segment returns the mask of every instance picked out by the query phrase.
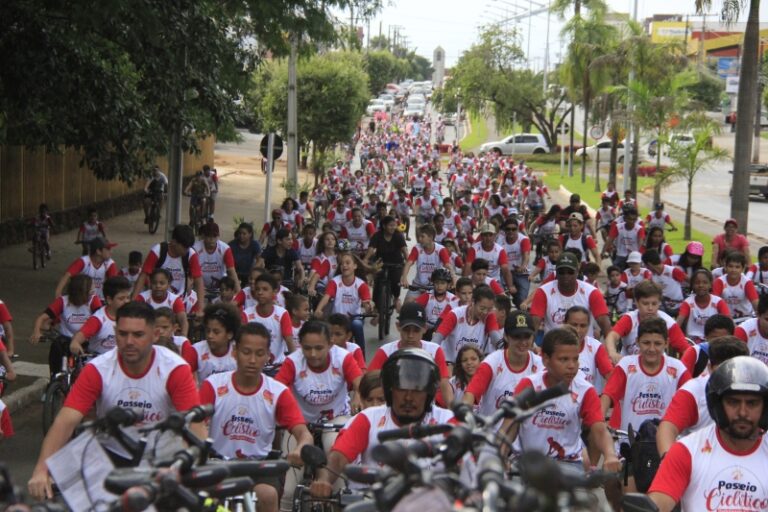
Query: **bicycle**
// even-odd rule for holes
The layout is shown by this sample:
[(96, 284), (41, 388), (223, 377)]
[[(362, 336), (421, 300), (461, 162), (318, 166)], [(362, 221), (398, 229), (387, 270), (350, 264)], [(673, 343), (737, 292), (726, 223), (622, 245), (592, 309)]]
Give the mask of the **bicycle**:
[[(43, 409), (42, 422), (43, 434), (46, 434), (61, 409), (66, 398), (72, 386), (85, 365), (98, 354), (93, 354), (87, 353), (80, 355), (64, 355), (62, 358), (62, 370), (56, 373), (53, 377), (46, 389)], [(52, 342), (61, 343), (60, 339)]]
[(50, 260), (50, 247), (47, 238), (47, 230), (35, 227), (33, 232), (32, 243), (30, 250), (32, 254), (32, 259), (33, 269), (37, 270), (39, 264), (41, 268), (45, 268), (47, 260)]
[(158, 229), (161, 217), (161, 205), (163, 200), (164, 194), (156, 194), (151, 195), (147, 219), (147, 225), (150, 234), (154, 234)]
[(185, 196), (190, 197), (189, 212), (189, 224), (193, 229), (195, 234), (199, 236), (201, 229), (205, 222), (205, 215), (207, 199), (206, 197), (195, 197), (190, 194), (184, 194)]
[(311, 496), (309, 488), (315, 473), (319, 469), (327, 466), (327, 458), (325, 452), (316, 445), (305, 445), (301, 451), (301, 458), (305, 465), (304, 480), (295, 488), (291, 512), (336, 512), (364, 499), (364, 495), (353, 491), (349, 487), (349, 481), (343, 475), (339, 475), (344, 483), (344, 488), (331, 494), (329, 498), (319, 498)]
[(390, 334), (391, 319), (395, 309), (395, 298), (393, 295), (390, 283), (390, 272), (393, 268), (402, 270), (404, 264), (394, 263), (383, 263), (381, 271), (377, 274), (375, 283), (377, 287), (377, 296), (375, 301), (376, 309), (378, 316), (378, 336), (380, 341)]

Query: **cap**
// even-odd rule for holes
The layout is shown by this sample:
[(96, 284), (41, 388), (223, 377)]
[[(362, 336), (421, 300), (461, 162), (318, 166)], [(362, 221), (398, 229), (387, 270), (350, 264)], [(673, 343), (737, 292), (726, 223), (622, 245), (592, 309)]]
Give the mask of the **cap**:
[(699, 256), (703, 256), (704, 252), (704, 247), (702, 243), (697, 241), (694, 241), (689, 243), (686, 247), (686, 252), (691, 255)]
[(116, 243), (112, 243), (102, 237), (96, 237), (89, 242), (89, 248), (93, 251), (106, 248), (107, 249), (111, 249), (119, 245)]
[(580, 263), (577, 257), (572, 253), (568, 252), (564, 252), (560, 257), (556, 265), (556, 269), (565, 268), (569, 268), (577, 272), (578, 272)]
[(636, 251), (632, 251), (629, 255), (627, 259), (627, 263), (642, 263), (642, 257), (640, 252)]
[(724, 224), (724, 228), (728, 226), (728, 224), (732, 223), (734, 226), (734, 227), (738, 228), (738, 223), (734, 218), (730, 218), (726, 220)]
[(401, 307), (398, 319), (400, 327), (405, 327), (410, 325), (414, 325), (420, 328), (424, 328), (426, 325), (426, 313), (424, 307), (419, 304), (414, 302), (410, 302)]
[(575, 193), (570, 196), (570, 202), (580, 202), (581, 200), (580, 195)]
[(585, 222), (584, 221), (583, 216), (580, 212), (574, 212), (569, 215), (568, 220), (576, 220), (581, 223)]
[(481, 234), (488, 233), (496, 234), (497, 233), (496, 229), (494, 225), (488, 222), (484, 222), (480, 227), (479, 231)]
[(504, 332), (506, 335), (514, 337), (520, 335), (531, 335), (535, 333), (533, 326), (532, 318), (527, 312), (521, 311), (513, 311), (506, 319), (504, 327)]

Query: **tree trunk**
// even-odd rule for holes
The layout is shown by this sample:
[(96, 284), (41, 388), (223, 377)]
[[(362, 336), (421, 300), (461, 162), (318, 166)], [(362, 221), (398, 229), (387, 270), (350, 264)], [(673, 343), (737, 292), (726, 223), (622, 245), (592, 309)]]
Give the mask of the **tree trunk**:
[(751, 158), (751, 149), (753, 136), (755, 104), (757, 97), (758, 51), (759, 41), (759, 0), (750, 0), (749, 14), (744, 38), (738, 96), (734, 158), (733, 191), (731, 202), (731, 217), (737, 221), (740, 233), (746, 234), (748, 229), (748, 217), (749, 203), (748, 199), (749, 179), (749, 165)]
[(575, 120), (575, 105), (572, 103), (570, 117), (569, 137), (570, 143), (568, 151), (569, 156), (568, 169), (568, 173), (569, 177), (573, 177), (574, 173), (574, 165), (573, 161), (574, 157), (574, 142)]
[(601, 192), (600, 177), (600, 151), (596, 148), (595, 168), (594, 189), (595, 192)]
[[(657, 135), (656, 166), (656, 176), (658, 176), (660, 172), (660, 165), (662, 146), (661, 138), (661, 134)], [(661, 183), (657, 179), (654, 183), (653, 198), (654, 205), (657, 203), (661, 202)]]
[[(587, 144), (589, 115), (590, 103), (590, 95), (587, 91), (584, 96), (584, 110), (583, 133), (583, 147), (586, 151)], [(586, 154), (585, 152), (581, 162), (581, 182), (585, 184), (586, 178)], [(588, 91), (588, 87), (584, 88)]]
[(631, 190), (633, 197), (637, 198), (637, 192), (638, 194), (637, 185), (637, 172), (639, 152), (639, 134), (635, 133), (635, 135), (632, 146), (631, 157), (632, 158), (630, 170), (631, 183), (630, 184)]
[(684, 240), (689, 241), (692, 239), (691, 229), (692, 229), (691, 223), (692, 207), (692, 195), (693, 179), (693, 175), (687, 180), (687, 202), (685, 215), (684, 236)]
[(618, 149), (617, 147), (619, 139), (619, 132), (617, 123), (613, 122), (611, 124), (611, 143), (609, 175), (608, 182), (616, 184), (617, 179), (617, 171)]

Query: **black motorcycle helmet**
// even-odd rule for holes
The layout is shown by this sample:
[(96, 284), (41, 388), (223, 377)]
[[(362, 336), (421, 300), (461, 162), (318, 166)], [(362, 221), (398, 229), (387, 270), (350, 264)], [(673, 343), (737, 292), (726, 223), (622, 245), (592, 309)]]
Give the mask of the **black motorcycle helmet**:
[(437, 281), (441, 281), (449, 283), (451, 282), (451, 277), (450, 273), (447, 269), (443, 268), (438, 268), (433, 271), (431, 275), (431, 281), (433, 282)]
[(387, 406), (392, 407), (392, 389), (425, 391), (427, 395), (425, 413), (429, 410), (437, 391), (440, 378), (439, 369), (431, 355), (422, 349), (414, 348), (399, 349), (391, 355), (384, 364), (381, 371), (381, 379)]
[(764, 430), (768, 427), (768, 368), (762, 361), (750, 356), (737, 356), (721, 364), (711, 375), (706, 387), (706, 394), (707, 406), (709, 413), (718, 427), (724, 429), (728, 427), (729, 422), (722, 404), (722, 398), (728, 393), (748, 393), (757, 394), (763, 397), (764, 407), (758, 426)]

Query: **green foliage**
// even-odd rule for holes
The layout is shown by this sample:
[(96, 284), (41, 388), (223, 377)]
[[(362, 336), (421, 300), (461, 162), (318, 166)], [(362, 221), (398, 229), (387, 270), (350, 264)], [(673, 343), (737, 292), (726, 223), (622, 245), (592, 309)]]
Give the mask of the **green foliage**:
[[(361, 54), (349, 52), (332, 52), (299, 61), (297, 68), (297, 84), (298, 139), (303, 146), (312, 141), (320, 152), (338, 143), (350, 140), (365, 109), (368, 99), (368, 78), (363, 70)], [(261, 100), (257, 105), (266, 130), (285, 133), (287, 120), (287, 62), (275, 62), (263, 67), (254, 80), (262, 90), (253, 94)]]
[(405, 78), (409, 73), (410, 67), (405, 60), (396, 58), (393, 54), (386, 50), (370, 51), (365, 57), (365, 68), (369, 77), (369, 86), (371, 95), (378, 95), (385, 87), (387, 83), (393, 82), (397, 82)]
[(251, 73), (267, 49), (278, 55), (287, 52), (286, 32), (300, 32), (314, 41), (332, 40), (336, 34), (328, 9), (348, 6), (348, 0), (278, 0), (267, 2), (252, 0), (201, 0), (148, 2), (143, 0), (50, 2), (45, 0), (3, 0), (0, 4), (0, 144), (42, 145), (54, 150), (66, 145), (83, 151), (84, 161), (100, 179), (134, 180), (149, 169), (157, 156), (167, 154), (169, 135), (180, 128), (182, 149), (194, 152), (196, 139), (211, 134), (222, 136), (232, 135), (237, 101), (246, 90)]
[(699, 103), (700, 107), (709, 110), (713, 110), (720, 106), (721, 100), (721, 96), (724, 91), (724, 82), (717, 77), (712, 75), (708, 72), (701, 72), (698, 77), (698, 81), (684, 88), (689, 94), (691, 100)]

